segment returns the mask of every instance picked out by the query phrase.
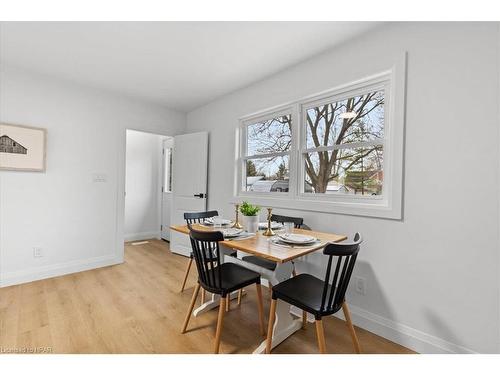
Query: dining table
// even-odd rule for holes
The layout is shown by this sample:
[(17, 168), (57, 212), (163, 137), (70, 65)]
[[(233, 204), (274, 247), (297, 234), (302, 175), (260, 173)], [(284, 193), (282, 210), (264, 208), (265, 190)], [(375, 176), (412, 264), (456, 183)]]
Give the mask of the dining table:
[[(293, 266), (292, 261), (322, 249), (330, 243), (340, 242), (348, 238), (344, 235), (320, 232), (304, 229), (293, 229), (294, 234), (308, 235), (317, 238), (316, 242), (310, 245), (292, 245), (279, 242), (275, 236), (265, 236), (261, 230), (254, 234), (247, 234), (241, 237), (227, 238), (220, 242), (221, 248), (237, 250), (237, 257), (225, 255), (221, 261), (235, 263), (259, 273), (274, 286), (292, 277)], [(278, 300), (272, 338), (272, 348), (278, 345), (302, 327), (302, 319), (292, 315), (290, 304), (282, 300)], [(244, 261), (240, 258), (250, 254), (276, 263), (276, 268), (272, 270)], [(219, 306), (220, 296), (214, 294), (210, 299), (193, 311), (193, 315), (196, 316)], [(212, 225), (195, 224), (191, 226), (196, 230), (215, 231), (223, 231), (223, 227), (216, 227)], [(189, 235), (190, 230), (187, 225), (170, 225), (172, 230)], [(256, 354), (265, 353), (266, 347), (266, 339), (252, 352)], [(276, 233), (280, 233), (279, 229)]]

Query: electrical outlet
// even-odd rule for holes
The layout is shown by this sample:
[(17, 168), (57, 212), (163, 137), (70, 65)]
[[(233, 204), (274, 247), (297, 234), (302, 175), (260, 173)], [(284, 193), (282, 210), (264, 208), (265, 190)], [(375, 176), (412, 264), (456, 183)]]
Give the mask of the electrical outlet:
[(355, 289), (357, 293), (364, 295), (366, 295), (366, 279), (361, 277), (356, 277), (355, 280)]
[(35, 247), (34, 249), (33, 247), (33, 257), (37, 258), (42, 257), (43, 257), (43, 253), (42, 248)]
[(103, 183), (107, 182), (107, 175), (105, 174), (100, 174), (96, 173), (92, 175), (92, 179), (94, 183)]

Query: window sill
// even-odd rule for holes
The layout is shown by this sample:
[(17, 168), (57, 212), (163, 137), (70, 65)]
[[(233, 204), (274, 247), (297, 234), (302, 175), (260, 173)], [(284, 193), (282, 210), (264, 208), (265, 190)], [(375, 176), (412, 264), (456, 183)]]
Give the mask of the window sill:
[(402, 215), (401, 204), (392, 204), (386, 199), (369, 198), (365, 199), (361, 198), (352, 198), (346, 201), (346, 197), (339, 197), (335, 200), (331, 199), (326, 200), (319, 197), (306, 197), (302, 196), (292, 197), (285, 193), (274, 196), (271, 194), (262, 195), (258, 194), (241, 193), (234, 198), (235, 201), (247, 200), (254, 204), (276, 208), (290, 209), (294, 210), (318, 212), (330, 214), (339, 214), (380, 218), (398, 220), (402, 220)]

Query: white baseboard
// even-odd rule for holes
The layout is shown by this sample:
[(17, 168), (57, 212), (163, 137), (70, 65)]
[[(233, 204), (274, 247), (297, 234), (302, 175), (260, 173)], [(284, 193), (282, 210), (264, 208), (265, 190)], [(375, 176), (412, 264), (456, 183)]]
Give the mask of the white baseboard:
[(161, 238), (161, 233), (162, 232), (159, 231), (155, 232), (145, 232), (137, 233), (125, 234), (124, 237), (125, 241), (136, 241), (150, 239), (154, 238), (159, 239)]
[(0, 281), (0, 287), (5, 287), (53, 277), (84, 271), (92, 269), (114, 265), (122, 263), (122, 261), (114, 254), (84, 260), (80, 260), (29, 269), (21, 271), (4, 273)]
[[(440, 338), (412, 328), (354, 306), (349, 305), (354, 325), (364, 329), (419, 353), (426, 354), (472, 354), (477, 352), (465, 347), (452, 343)], [(295, 315), (301, 317), (303, 311), (293, 306), (291, 312)], [(340, 319), (345, 320), (341, 311), (334, 315)], [(308, 321), (314, 322), (313, 316), (309, 315)]]

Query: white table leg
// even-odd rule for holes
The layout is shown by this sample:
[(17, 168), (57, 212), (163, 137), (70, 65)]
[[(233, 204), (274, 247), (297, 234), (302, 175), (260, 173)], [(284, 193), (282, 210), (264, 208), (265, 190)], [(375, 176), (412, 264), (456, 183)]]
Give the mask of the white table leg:
[[(294, 318), (290, 311), (291, 305), (279, 299), (277, 304), (275, 321), (273, 331), (272, 348), (274, 348), (302, 327), (302, 318)], [(289, 262), (278, 264), (275, 270), (271, 271), (244, 261), (238, 258), (226, 256), (224, 261), (238, 264), (260, 273), (265, 278), (275, 285), (290, 278), (292, 273), (293, 265)], [(194, 311), (194, 316), (219, 306), (220, 296), (212, 296), (212, 300), (210, 300)], [(265, 353), (266, 343), (266, 339), (254, 350), (253, 354)], [(237, 298), (237, 292), (231, 293), (231, 299)]]
[[(201, 305), (193, 311), (193, 316), (197, 316), (203, 313), (218, 307), (220, 302), (220, 295), (212, 294), (211, 295), (211, 299), (210, 299), (203, 304)], [(238, 291), (237, 291), (230, 293), (230, 298), (231, 300), (239, 298), (238, 297)], [(245, 295), (245, 292), (243, 292), (243, 295)]]
[[(201, 305), (193, 311), (193, 316), (197, 316), (203, 313), (211, 310), (215, 308), (218, 308), (220, 301), (220, 296), (218, 295), (212, 294), (210, 299), (203, 304)], [(230, 293), (230, 298), (231, 300), (239, 298), (238, 297), (238, 291), (237, 291)], [(234, 258), (226, 255), (223, 258), (223, 262), (226, 262), (232, 258)], [(246, 295), (246, 291), (243, 291), (242, 296)]]
[[(276, 307), (276, 314), (274, 326), (273, 330), (272, 343), (272, 348), (274, 348), (302, 327), (302, 320), (299, 318), (293, 318), (290, 312), (290, 304), (287, 303), (281, 300), (279, 300)], [(266, 339), (254, 350), (253, 354), (264, 354), (266, 349)]]
[[(302, 320), (299, 318), (294, 318), (290, 312), (291, 305), (281, 300), (278, 300), (272, 338), (272, 348), (274, 348), (302, 327)], [(290, 278), (293, 268), (292, 263), (288, 262), (283, 264), (278, 264), (273, 274), (269, 276), (269, 280), (274, 286), (281, 282)], [(266, 339), (252, 352), (255, 354), (261, 354), (265, 353), (266, 347)]]

